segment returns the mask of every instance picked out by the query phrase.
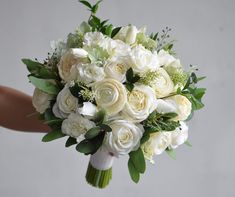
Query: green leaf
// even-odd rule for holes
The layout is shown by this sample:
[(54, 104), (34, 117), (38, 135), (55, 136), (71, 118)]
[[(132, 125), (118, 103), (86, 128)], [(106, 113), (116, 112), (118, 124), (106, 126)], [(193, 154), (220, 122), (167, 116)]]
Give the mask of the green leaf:
[(89, 24), (86, 22), (84, 21), (80, 24), (79, 29), (83, 34), (84, 34), (91, 31)]
[(197, 82), (198, 82), (205, 79), (207, 77), (205, 76), (201, 77), (199, 77), (197, 78)]
[(37, 78), (33, 76), (30, 76), (28, 77), (31, 83), (37, 88), (44, 92), (49, 93), (47, 94), (57, 95), (59, 93), (60, 89), (50, 80), (43, 79)]
[(105, 34), (109, 36), (110, 37), (111, 37), (113, 25), (112, 24), (108, 25), (108, 26), (105, 31)]
[(77, 142), (76, 138), (70, 137), (69, 137), (66, 142), (65, 147), (69, 147), (75, 144), (77, 144)]
[(99, 5), (102, 1), (103, 0), (99, 0), (91, 9), (91, 11), (93, 14), (97, 14), (96, 13), (99, 7)]
[(176, 113), (170, 112), (172, 113), (168, 113), (164, 114), (164, 117), (169, 118), (174, 118), (178, 116), (178, 114)]
[(85, 135), (86, 140), (87, 139), (91, 139), (97, 136), (98, 135), (99, 135), (101, 129), (99, 128), (101, 127), (96, 126), (98, 127), (94, 127), (90, 129), (89, 129)]
[(127, 81), (131, 82), (133, 78), (134, 75), (133, 70), (132, 68), (129, 68), (126, 73), (126, 77)]
[(167, 148), (166, 151), (169, 156), (173, 159), (175, 160), (176, 158), (176, 154), (174, 149), (171, 149)]
[(149, 140), (150, 136), (149, 134), (144, 134), (140, 141), (141, 144), (143, 144)]
[(183, 143), (189, 147), (192, 147), (191, 143), (189, 141), (186, 141)]
[(22, 59), (22, 62), (26, 65), (29, 72), (32, 73), (39, 71), (43, 65), (44, 64), (38, 63), (40, 62), (33, 61), (30, 59)]
[(125, 86), (130, 93), (134, 88), (134, 85), (131, 83), (127, 82), (125, 85)]
[(139, 148), (135, 151), (133, 151), (129, 153), (130, 159), (134, 166), (136, 170), (140, 173), (144, 173), (146, 168), (146, 165), (144, 156), (141, 148)]
[(46, 134), (42, 139), (43, 142), (49, 142), (59, 138), (61, 138), (65, 136), (65, 133), (64, 135), (61, 131), (57, 130), (54, 130), (56, 131), (52, 131)]
[(98, 125), (103, 123), (106, 119), (106, 111), (103, 109), (100, 110), (100, 111), (96, 113), (94, 120)]
[(100, 147), (102, 145), (105, 134), (103, 131), (102, 133), (101, 133), (97, 136), (95, 138), (91, 139), (90, 140), (86, 139), (82, 141), (76, 146), (76, 150), (79, 152), (84, 153), (86, 155), (90, 154), (94, 154)]
[(113, 129), (109, 126), (105, 124), (100, 124), (99, 127), (106, 132), (111, 132), (112, 130)]
[(128, 161), (128, 165), (129, 173), (131, 177), (132, 180), (136, 183), (138, 183), (140, 178), (140, 174), (139, 173), (135, 168), (135, 167), (130, 159)]
[(112, 38), (119, 32), (122, 27), (117, 27), (115, 28), (114, 28), (112, 32), (111, 37)]
[(87, 7), (90, 8), (92, 8), (91, 4), (88, 2), (84, 0), (80, 0), (78, 1)]

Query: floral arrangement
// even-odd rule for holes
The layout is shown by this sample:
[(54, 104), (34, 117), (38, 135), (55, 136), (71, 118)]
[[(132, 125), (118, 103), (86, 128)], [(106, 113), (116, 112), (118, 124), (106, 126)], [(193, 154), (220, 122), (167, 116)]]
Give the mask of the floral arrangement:
[(43, 137), (42, 141), (47, 142), (64, 137), (68, 137), (65, 146), (69, 147), (75, 145), (77, 151), (86, 155), (91, 155), (86, 175), (87, 182), (96, 187), (103, 188), (107, 186), (112, 177), (112, 166), (114, 158), (120, 158), (125, 155), (129, 155), (128, 167), (132, 181), (138, 183), (141, 174), (145, 172), (146, 160), (154, 163), (153, 156), (161, 154), (165, 151), (175, 159), (175, 150), (179, 145), (184, 144), (191, 146), (188, 140), (188, 127), (186, 123), (193, 115), (195, 110), (201, 109), (204, 105), (201, 100), (205, 92), (205, 88), (198, 88), (196, 83), (206, 77), (196, 77), (196, 68), (192, 66), (187, 70), (183, 67), (173, 50), (173, 41), (168, 37), (171, 29), (167, 27), (159, 33), (148, 35), (145, 28), (138, 29), (132, 25), (121, 27), (115, 27), (106, 20), (103, 21), (96, 16), (100, 1), (93, 5), (86, 1), (80, 0), (91, 12), (88, 22), (83, 22), (74, 33), (69, 34), (66, 41), (59, 40), (51, 43), (52, 51), (42, 63), (37, 60), (22, 59), (29, 72), (28, 79), (36, 87), (33, 96), (33, 105), (40, 114), (39, 118), (51, 127), (51, 131)]

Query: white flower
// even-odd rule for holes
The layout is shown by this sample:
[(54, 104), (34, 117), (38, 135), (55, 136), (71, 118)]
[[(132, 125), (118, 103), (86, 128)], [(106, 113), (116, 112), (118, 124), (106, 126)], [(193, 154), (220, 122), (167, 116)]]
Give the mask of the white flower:
[(115, 79), (123, 83), (126, 79), (126, 72), (130, 66), (128, 61), (127, 58), (123, 57), (116, 57), (118, 58), (114, 58), (106, 62), (106, 64), (104, 66), (104, 70), (106, 74), (107, 77)]
[(184, 143), (188, 138), (188, 127), (182, 120), (180, 123), (180, 127), (178, 127), (173, 131), (171, 131), (171, 142), (169, 146), (169, 147), (174, 149), (178, 147), (180, 145)]
[(85, 62), (87, 61), (87, 57), (88, 53), (83, 49), (79, 48), (75, 48), (68, 50), (61, 58), (59, 64), (58, 63), (58, 68), (60, 76), (63, 80), (67, 82), (74, 79), (77, 76), (74, 76), (74, 72), (72, 71), (71, 70), (74, 65)]
[(106, 110), (107, 114), (111, 116), (116, 114), (122, 110), (127, 100), (127, 95), (125, 87), (124, 88), (123, 84), (116, 80), (114, 79), (108, 78), (101, 81), (94, 83), (93, 87), (92, 87), (95, 97), (96, 102), (98, 107)]
[(155, 91), (157, 99), (158, 98), (164, 97), (167, 96), (174, 91), (174, 84), (167, 72), (162, 68), (159, 68), (157, 71), (157, 77), (151, 82), (151, 86)]
[(139, 146), (141, 137), (142, 137), (144, 130), (142, 126), (140, 125), (136, 125), (127, 121), (123, 120), (116, 120), (112, 122), (108, 125), (112, 128), (112, 132), (108, 132), (105, 139), (104, 143), (109, 151), (110, 152), (116, 156), (125, 155), (132, 151), (132, 150), (136, 150)]
[(119, 32), (115, 35), (114, 39), (118, 39), (121, 40), (126, 43), (132, 45), (130, 44), (134, 44), (136, 40), (137, 33), (139, 32), (137, 28), (135, 27), (137, 26), (130, 25), (128, 26), (122, 27)]
[(35, 88), (33, 95), (32, 102), (33, 106), (34, 106), (37, 112), (41, 113), (41, 114), (45, 112), (45, 111), (50, 105), (50, 101), (53, 97), (53, 96), (46, 93), (42, 91), (37, 88)]
[(172, 96), (166, 99), (163, 99), (167, 102), (171, 104), (176, 108), (176, 113), (179, 115), (173, 119), (175, 120), (179, 120), (181, 121), (186, 120), (191, 113), (192, 109), (192, 105), (190, 101), (184, 96), (180, 95), (174, 95), (176, 96)]
[(155, 69), (159, 68), (159, 64), (158, 59), (156, 54), (154, 54), (150, 51), (146, 49), (141, 45), (138, 45), (133, 48), (132, 49), (130, 53), (130, 60), (132, 64), (133, 71), (137, 73), (144, 73), (148, 71), (157, 70)]
[(65, 119), (62, 124), (62, 126), (61, 128), (63, 133), (72, 137), (78, 138), (78, 137), (82, 138), (87, 131), (95, 126), (95, 123), (81, 116), (80, 114), (76, 113), (71, 113), (68, 117), (68, 119)]
[(89, 32), (85, 34), (84, 37), (84, 45), (92, 46), (93, 45), (100, 45), (100, 41), (101, 43), (105, 38), (105, 36), (100, 32)]
[(166, 101), (162, 99), (157, 99), (157, 104), (158, 102), (156, 109), (157, 112), (162, 114), (169, 113), (175, 113), (177, 112), (177, 108), (172, 104), (171, 103)]
[(171, 63), (176, 60), (175, 57), (174, 57), (171, 55), (166, 51), (162, 49), (163, 50), (160, 50), (158, 54), (159, 64), (161, 66), (167, 65)]
[(155, 97), (155, 93), (154, 93), (153, 89), (148, 86), (142, 85), (135, 85), (134, 89), (130, 92), (128, 94), (127, 102), (122, 112), (123, 117), (124, 117), (129, 120), (135, 122), (140, 122), (146, 119), (149, 115), (151, 113), (156, 109), (157, 105), (157, 101)]
[(77, 111), (81, 114), (85, 116), (92, 117), (98, 112), (96, 111), (98, 111), (96, 106), (90, 102), (83, 102), (83, 106), (81, 107), (79, 107)]
[(52, 111), (54, 115), (58, 118), (63, 118), (61, 119), (66, 118), (67, 118), (69, 114), (67, 113), (62, 112), (59, 108), (58, 105), (57, 101), (53, 106)]
[(151, 134), (150, 139), (141, 146), (142, 149), (145, 157), (146, 159), (150, 160), (150, 162), (154, 163), (153, 158), (154, 155), (158, 155), (163, 153), (168, 146), (170, 145), (171, 141), (171, 132), (158, 132)]
[(57, 102), (59, 110), (66, 114), (68, 114), (76, 111), (78, 103), (78, 99), (72, 95), (69, 89), (68, 83), (59, 93), (57, 96)]
[(77, 77), (77, 81), (84, 82), (82, 83), (88, 84), (92, 82), (100, 81), (105, 78), (104, 68), (102, 67), (100, 67), (94, 64), (80, 64), (76, 66), (77, 72), (78, 72)]

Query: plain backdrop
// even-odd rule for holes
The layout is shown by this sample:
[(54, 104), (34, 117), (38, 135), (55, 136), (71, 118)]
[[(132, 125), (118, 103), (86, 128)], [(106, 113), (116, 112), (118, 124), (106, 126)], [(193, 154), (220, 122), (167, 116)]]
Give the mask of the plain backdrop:
[[(23, 133), (8, 130), (0, 126), (0, 197), (78, 197), (93, 196), (100, 197), (110, 196), (114, 197), (127, 196), (141, 197), (145, 196), (184, 197), (206, 197), (210, 196), (217, 197), (235, 197), (235, 191), (235, 111), (234, 91), (235, 67), (234, 63), (235, 7), (235, 1), (231, 0), (176, 0), (169, 1), (147, 0), (104, 0), (98, 13), (101, 18), (105, 19), (109, 18), (111, 22), (117, 26), (132, 23), (139, 27), (147, 26), (149, 32), (156, 32), (167, 26), (173, 28), (172, 35), (176, 40), (176, 52), (185, 66), (192, 64), (200, 67), (199, 74), (208, 76), (206, 80), (200, 84), (208, 89), (203, 102), (207, 105), (203, 110), (199, 111), (190, 123), (190, 135), (189, 140), (193, 145), (192, 149), (183, 145), (176, 150), (177, 159), (173, 160), (165, 154), (155, 157), (156, 165), (148, 164), (146, 173), (142, 176), (138, 185), (134, 184), (130, 179), (127, 167), (127, 157), (123, 157), (113, 163), (113, 179), (108, 188), (103, 190), (96, 189), (87, 185), (84, 177), (87, 168), (88, 158), (78, 153), (72, 148), (64, 149), (65, 138), (60, 140), (45, 144), (40, 141), (43, 134)], [(75, 0), (0, 0), (0, 84), (12, 87), (32, 95), (33, 87), (26, 78), (27, 71), (20, 59), (23, 57), (43, 59), (49, 50), (49, 41), (61, 38), (65, 38), (68, 33), (73, 31), (83, 20), (87, 20), (89, 12)]]

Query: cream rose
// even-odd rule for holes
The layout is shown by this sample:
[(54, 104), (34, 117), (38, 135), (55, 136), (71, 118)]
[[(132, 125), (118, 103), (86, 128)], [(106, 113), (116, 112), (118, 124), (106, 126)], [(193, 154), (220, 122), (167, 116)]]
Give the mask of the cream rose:
[(132, 150), (136, 150), (139, 146), (141, 137), (142, 137), (144, 130), (142, 126), (140, 125), (136, 125), (130, 122), (123, 120), (116, 120), (112, 122), (108, 125), (112, 128), (112, 132), (108, 132), (105, 138), (105, 139), (104, 143), (108, 150), (110, 152), (116, 156), (125, 155), (132, 151)]
[(169, 146), (169, 147), (174, 149), (178, 147), (180, 145), (184, 143), (188, 138), (188, 127), (182, 120), (180, 123), (180, 127), (177, 128), (173, 131), (171, 131), (171, 142)]
[(157, 77), (151, 82), (151, 86), (155, 91), (157, 99), (158, 98), (164, 97), (167, 96), (174, 91), (174, 84), (167, 72), (162, 68), (159, 68), (157, 71)]
[(80, 64), (82, 65), (77, 65), (77, 70), (78, 74), (77, 77), (77, 81), (84, 82), (82, 83), (88, 84), (92, 82), (100, 81), (105, 78), (104, 68), (102, 67), (100, 67), (94, 64)]
[(106, 62), (105, 67), (104, 65), (104, 70), (107, 77), (115, 79), (123, 83), (126, 79), (126, 72), (130, 66), (129, 62), (128, 61), (125, 57), (117, 57), (119, 58), (114, 58)]
[(145, 157), (146, 159), (150, 160), (150, 162), (154, 163), (153, 158), (154, 155), (158, 155), (163, 153), (167, 147), (171, 144), (171, 132), (157, 132), (152, 134), (151, 133), (150, 139), (141, 146), (142, 149)]
[(162, 49), (162, 51), (161, 49), (158, 53), (159, 65), (162, 66), (167, 65), (171, 63), (177, 59), (171, 55), (166, 51)]
[(139, 32), (137, 28), (135, 27), (137, 26), (130, 25), (128, 26), (122, 27), (119, 32), (115, 35), (114, 39), (118, 39), (121, 40), (126, 43), (132, 45), (130, 44), (134, 44), (136, 40), (137, 33)]
[(73, 75), (75, 74), (75, 73), (71, 71), (72, 67), (77, 64), (87, 62), (87, 57), (88, 53), (83, 49), (79, 48), (73, 48), (69, 50), (62, 56), (60, 61), (58, 65), (59, 74), (62, 79), (67, 82), (73, 80), (77, 77)]
[(149, 115), (151, 113), (156, 109), (157, 105), (157, 99), (156, 101), (154, 90), (148, 86), (142, 85), (135, 85), (134, 89), (130, 92), (128, 94), (127, 102), (123, 110), (122, 111), (122, 115), (127, 119), (134, 122), (140, 122), (146, 119)]
[(175, 112), (179, 115), (173, 119), (175, 120), (180, 121), (186, 120), (191, 113), (192, 109), (192, 105), (190, 101), (184, 96), (180, 95), (174, 95), (176, 96), (172, 96), (166, 99), (164, 99), (164, 100), (172, 105), (176, 108), (176, 110)]
[(94, 83), (94, 86), (93, 84), (92, 88), (95, 95), (95, 98), (98, 108), (102, 108), (106, 110), (107, 114), (111, 116), (116, 114), (122, 110), (127, 100), (127, 95), (125, 87), (124, 88), (123, 84), (116, 80), (114, 79), (108, 78), (101, 81)]
[(132, 69), (133, 67), (134, 72), (139, 73), (144, 73), (148, 71), (152, 71), (157, 69), (158, 67), (159, 69), (159, 62), (157, 56), (157, 55), (146, 49), (141, 45), (138, 45), (133, 48), (132, 49), (130, 53), (130, 60), (132, 64)]
[(81, 116), (80, 114), (76, 113), (71, 113), (68, 117), (68, 118), (63, 121), (62, 126), (61, 128), (63, 133), (72, 137), (78, 138), (78, 136), (81, 140), (84, 136), (84, 135), (87, 131), (95, 126), (95, 123)]
[(45, 112), (45, 111), (50, 105), (50, 101), (53, 97), (53, 96), (46, 93), (42, 91), (37, 88), (35, 88), (33, 95), (32, 102), (33, 106), (34, 106), (37, 112), (41, 113), (41, 114)]
[(72, 95), (69, 89), (69, 87), (67, 83), (64, 88), (61, 90), (57, 96), (57, 102), (56, 100), (59, 110), (66, 114), (69, 114), (76, 111), (78, 104), (78, 99)]

